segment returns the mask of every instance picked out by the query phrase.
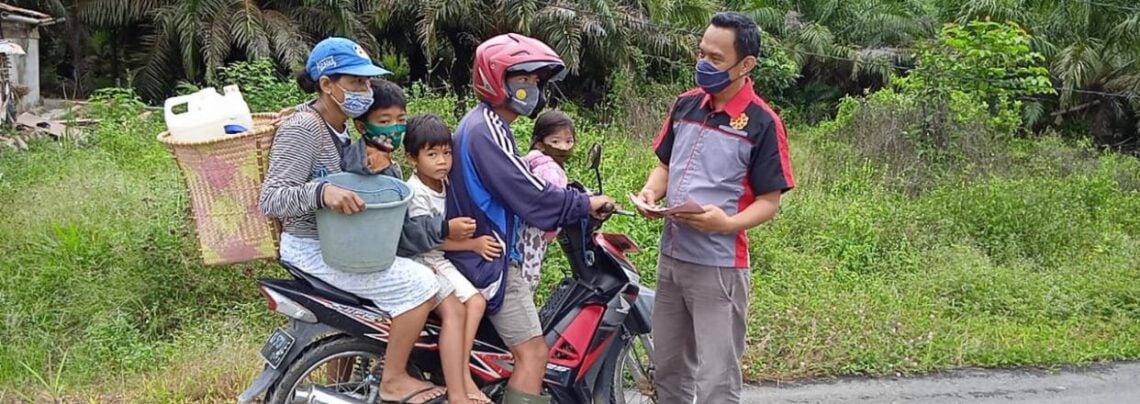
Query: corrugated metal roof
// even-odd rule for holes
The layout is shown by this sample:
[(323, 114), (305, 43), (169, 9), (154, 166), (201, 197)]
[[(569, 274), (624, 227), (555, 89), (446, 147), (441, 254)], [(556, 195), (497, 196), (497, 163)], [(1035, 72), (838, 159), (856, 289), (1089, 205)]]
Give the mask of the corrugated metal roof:
[(39, 24), (47, 24), (55, 22), (55, 18), (47, 14), (40, 12), (14, 6), (4, 3), (0, 3), (0, 14), (7, 14), (26, 18)]

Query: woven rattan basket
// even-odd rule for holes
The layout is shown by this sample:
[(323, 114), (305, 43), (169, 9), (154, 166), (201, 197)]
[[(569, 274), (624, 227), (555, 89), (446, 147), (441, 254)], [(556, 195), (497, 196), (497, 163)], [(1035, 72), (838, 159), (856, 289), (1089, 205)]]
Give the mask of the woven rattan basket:
[(222, 265), (276, 258), (280, 234), (277, 222), (261, 214), (259, 207), (259, 195), (268, 165), (268, 158), (273, 139), (279, 125), (277, 113), (253, 114), (255, 126), (251, 131), (212, 139), (197, 141), (180, 141), (173, 139), (169, 132), (163, 132), (157, 138), (171, 150), (183, 175), (190, 198), (201, 258), (206, 265)]

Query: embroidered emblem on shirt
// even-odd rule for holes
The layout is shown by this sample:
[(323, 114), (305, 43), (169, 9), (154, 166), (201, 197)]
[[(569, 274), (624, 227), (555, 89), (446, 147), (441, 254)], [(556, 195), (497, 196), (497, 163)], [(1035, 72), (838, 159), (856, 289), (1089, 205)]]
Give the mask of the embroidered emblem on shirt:
[(735, 129), (740, 130), (744, 128), (748, 124), (749, 120), (747, 114), (741, 114), (739, 117), (733, 118), (730, 122), (730, 126)]

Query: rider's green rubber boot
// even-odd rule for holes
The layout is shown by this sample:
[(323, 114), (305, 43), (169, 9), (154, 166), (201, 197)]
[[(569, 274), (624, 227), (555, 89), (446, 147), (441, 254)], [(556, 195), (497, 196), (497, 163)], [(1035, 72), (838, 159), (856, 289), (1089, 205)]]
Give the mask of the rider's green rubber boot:
[(504, 399), (503, 404), (547, 404), (551, 403), (550, 397), (541, 395), (534, 395), (517, 391), (508, 387)]

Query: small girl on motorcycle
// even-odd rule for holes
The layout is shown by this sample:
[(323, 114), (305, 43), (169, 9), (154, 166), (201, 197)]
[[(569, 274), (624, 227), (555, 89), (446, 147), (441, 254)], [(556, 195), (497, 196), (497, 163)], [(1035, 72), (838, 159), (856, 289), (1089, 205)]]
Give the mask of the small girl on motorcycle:
[[(567, 185), (568, 179), (565, 169), (565, 163), (571, 155), (576, 141), (575, 127), (572, 121), (566, 114), (556, 110), (543, 112), (536, 120), (532, 134), (531, 150), (524, 158), (532, 172), (550, 184), (564, 189)], [(523, 253), (522, 273), (533, 292), (539, 284), (542, 264), (547, 246), (557, 235), (558, 230), (546, 232), (529, 225), (524, 228), (521, 238), (519, 250)]]

